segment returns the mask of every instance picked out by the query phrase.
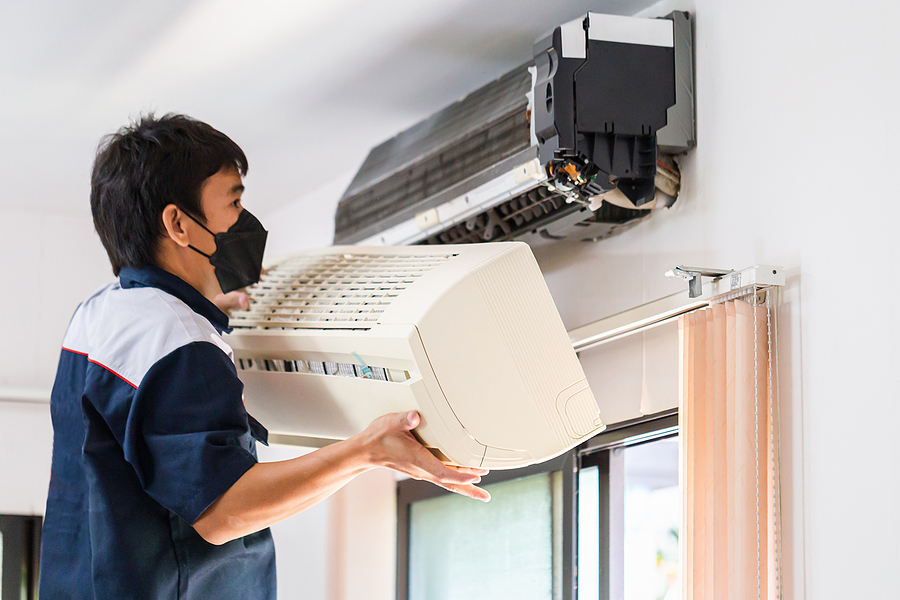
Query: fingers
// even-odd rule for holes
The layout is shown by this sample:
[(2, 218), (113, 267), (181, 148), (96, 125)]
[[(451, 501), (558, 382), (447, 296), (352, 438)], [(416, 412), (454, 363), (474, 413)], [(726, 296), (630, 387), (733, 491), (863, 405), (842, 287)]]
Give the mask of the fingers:
[(486, 474), (487, 470), (445, 464), (429, 452), (423, 447), (419, 445), (419, 449), (414, 456), (413, 464), (423, 471), (429, 474), (435, 479), (444, 483), (459, 484), (464, 484), (475, 483), (481, 480), (481, 475)]
[(420, 423), (421, 419), (417, 411), (409, 411), (400, 415), (400, 428), (405, 431), (410, 431), (416, 428)]
[(248, 295), (241, 291), (234, 291), (227, 294), (220, 294), (214, 298), (213, 303), (221, 310), (227, 313), (233, 310), (243, 310), (249, 308), (250, 301)]
[(455, 493), (477, 500), (484, 502), (489, 502), (491, 498), (490, 493), (483, 489), (470, 484), (466, 485), (450, 484), (438, 482), (431, 482), (451, 492)]
[(376, 463), (406, 474), (416, 479), (428, 481), (452, 492), (485, 502), (490, 501), (490, 493), (474, 485), (481, 481), (481, 476), (489, 473), (487, 469), (448, 464), (443, 463), (417, 441), (411, 432), (422, 423), (418, 411), (411, 411), (384, 416), (372, 424), (369, 430), (377, 441), (374, 445), (378, 450)]
[[(400, 425), (401, 429), (405, 431), (411, 431), (417, 427), (421, 422), (421, 417), (417, 411), (412, 410), (404, 413), (399, 413)], [(474, 467), (468, 467), (444, 463), (436, 459), (436, 464), (440, 464), (444, 466), (462, 473), (480, 475), (486, 475), (490, 470)]]
[(423, 456), (427, 455), (410, 474), (417, 479), (428, 481), (449, 491), (487, 503), (491, 497), (487, 491), (474, 485), (481, 481), (481, 474), (486, 474), (488, 470), (463, 467), (452, 465), (446, 465), (434, 457), (426, 450)]
[(477, 476), (472, 480), (467, 482), (462, 483), (446, 477), (437, 476), (427, 471), (416, 469), (415, 472), (408, 473), (415, 479), (426, 481), (454, 493), (484, 502), (488, 502), (491, 498), (490, 493), (474, 484), (480, 483), (481, 478)]
[(468, 467), (451, 464), (444, 464), (449, 468), (459, 471), (459, 472), (475, 474), (481, 476), (489, 474), (491, 470), (487, 469), (474, 467)]

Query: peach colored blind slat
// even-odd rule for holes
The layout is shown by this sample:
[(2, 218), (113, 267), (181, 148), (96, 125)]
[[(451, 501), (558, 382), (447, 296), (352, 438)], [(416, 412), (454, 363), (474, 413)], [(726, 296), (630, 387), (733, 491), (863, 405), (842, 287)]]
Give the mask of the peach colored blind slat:
[(777, 563), (777, 443), (772, 437), (776, 429), (771, 369), (770, 304), (758, 304), (754, 294), (748, 300), (729, 300), (679, 317), (681, 380), (680, 401), (683, 502), (683, 567), (684, 595), (685, 600), (753, 599), (778, 600)]

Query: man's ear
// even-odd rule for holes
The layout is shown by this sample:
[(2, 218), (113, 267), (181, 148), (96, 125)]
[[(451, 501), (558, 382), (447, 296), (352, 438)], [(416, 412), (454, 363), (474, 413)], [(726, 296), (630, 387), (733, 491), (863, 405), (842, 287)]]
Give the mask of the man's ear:
[(164, 209), (161, 216), (163, 225), (165, 229), (166, 236), (182, 247), (187, 247), (190, 243), (189, 235), (184, 226), (185, 221), (188, 217), (175, 204), (169, 204)]

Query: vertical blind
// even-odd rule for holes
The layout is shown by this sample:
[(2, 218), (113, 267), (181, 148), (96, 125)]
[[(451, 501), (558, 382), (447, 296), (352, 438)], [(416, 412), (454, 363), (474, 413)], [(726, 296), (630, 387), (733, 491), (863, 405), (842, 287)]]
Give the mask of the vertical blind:
[(779, 502), (777, 423), (777, 407), (773, 381), (773, 307), (771, 290), (753, 288), (743, 297), (719, 303), (679, 317), (680, 406), (683, 513), (683, 556), (684, 596), (685, 600), (753, 599), (780, 599), (778, 552)]

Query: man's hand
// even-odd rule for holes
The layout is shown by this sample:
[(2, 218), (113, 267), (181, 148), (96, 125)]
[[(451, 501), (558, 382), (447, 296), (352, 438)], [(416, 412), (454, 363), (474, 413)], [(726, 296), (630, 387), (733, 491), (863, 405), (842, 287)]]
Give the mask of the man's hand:
[[(246, 287), (226, 294), (222, 293), (218, 294), (212, 301), (217, 307), (229, 316), (232, 310), (245, 310), (249, 308), (250, 304), (250, 299), (246, 291)], [(260, 279), (266, 274), (266, 269), (262, 269), (260, 273)]]
[(257, 464), (252, 467), (203, 513), (192, 526), (208, 543), (221, 544), (264, 528), (300, 512), (326, 498), (356, 476), (375, 467), (388, 467), (417, 479), (429, 481), (450, 491), (486, 502), (490, 499), (489, 493), (475, 486), (488, 471), (483, 469), (446, 465), (432, 455), (411, 433), (421, 420), (416, 411), (385, 415), (375, 420), (360, 434), (291, 460)]
[(359, 436), (360, 440), (369, 453), (369, 461), (374, 465), (390, 468), (405, 474), (415, 479), (428, 481), (456, 493), (485, 502), (490, 501), (490, 493), (475, 486), (489, 470), (444, 464), (422, 446), (411, 432), (420, 422), (420, 416), (415, 410), (404, 413), (396, 413), (385, 415), (375, 420)]
[(224, 294), (220, 294), (213, 299), (213, 303), (221, 310), (225, 313), (229, 315), (232, 310), (244, 310), (249, 308), (250, 302), (249, 296), (242, 290), (238, 290)]

